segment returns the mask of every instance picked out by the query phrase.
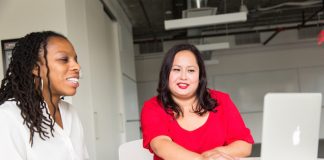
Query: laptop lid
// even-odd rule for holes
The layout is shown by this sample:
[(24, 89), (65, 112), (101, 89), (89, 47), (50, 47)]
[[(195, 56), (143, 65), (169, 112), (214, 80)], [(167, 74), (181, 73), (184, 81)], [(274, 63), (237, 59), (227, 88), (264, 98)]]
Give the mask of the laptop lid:
[(313, 160), (317, 159), (320, 123), (321, 106), (322, 96), (320, 93), (267, 93), (264, 99), (263, 122), (262, 136), (261, 153), (261, 160)]

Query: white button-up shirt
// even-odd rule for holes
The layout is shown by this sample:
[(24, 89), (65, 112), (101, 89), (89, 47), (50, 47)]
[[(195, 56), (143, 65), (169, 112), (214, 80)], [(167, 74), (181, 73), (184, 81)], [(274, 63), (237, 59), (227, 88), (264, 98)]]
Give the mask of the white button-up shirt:
[(34, 133), (33, 146), (30, 143), (30, 134), (29, 130), (25, 124), (24, 125), (20, 110), (17, 106), (15, 101), (7, 101), (0, 106), (0, 160), (81, 160), (88, 159), (88, 154), (85, 146), (84, 139), (83, 128), (79, 118), (74, 108), (69, 103), (62, 101), (59, 104), (64, 130), (56, 124), (54, 126), (54, 137), (49, 134), (50, 138), (41, 139), (38, 133)]

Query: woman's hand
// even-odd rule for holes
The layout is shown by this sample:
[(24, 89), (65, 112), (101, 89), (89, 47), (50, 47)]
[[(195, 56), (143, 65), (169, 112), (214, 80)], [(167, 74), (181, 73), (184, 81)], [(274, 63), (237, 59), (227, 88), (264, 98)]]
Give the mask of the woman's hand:
[(204, 152), (201, 154), (204, 158), (204, 160), (239, 160), (239, 158), (234, 157), (220, 151), (216, 148), (205, 152)]
[(246, 157), (250, 155), (252, 150), (252, 144), (249, 143), (241, 140), (237, 140), (225, 146), (216, 147), (216, 148), (209, 150), (201, 154), (207, 155), (220, 154), (231, 155), (231, 157)]

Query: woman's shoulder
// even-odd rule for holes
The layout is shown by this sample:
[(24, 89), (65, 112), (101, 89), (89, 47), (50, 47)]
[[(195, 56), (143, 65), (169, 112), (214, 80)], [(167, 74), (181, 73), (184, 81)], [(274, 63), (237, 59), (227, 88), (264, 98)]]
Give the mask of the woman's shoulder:
[(225, 98), (229, 96), (229, 94), (228, 93), (221, 91), (213, 89), (208, 89), (209, 93), (210, 94), (212, 98), (218, 98), (216, 99)]
[[(21, 112), (16, 103), (18, 102), (15, 101), (5, 101), (4, 103), (0, 105), (0, 113), (2, 117), (7, 116), (8, 116), (12, 118), (21, 119)], [(9, 117), (5, 117), (7, 118)]]
[(0, 140), (4, 145), (0, 144), (0, 148), (4, 146), (6, 146), (9, 148), (5, 148), (5, 151), (9, 151), (10, 153), (14, 153), (14, 152), (10, 152), (11, 150), (15, 150), (15, 153), (21, 153), (25, 152), (25, 146), (28, 146), (30, 133), (26, 125), (24, 125), (24, 121), (21, 115), (21, 111), (20, 110), (17, 106), (15, 101), (7, 101), (0, 105), (0, 126), (1, 130), (0, 135)]
[(146, 112), (144, 111), (149, 112), (153, 112), (151, 111), (158, 112), (164, 112), (164, 110), (162, 106), (160, 101), (159, 101), (157, 96), (155, 96), (145, 101), (142, 108), (142, 113), (143, 111)]
[[(16, 104), (16, 101), (5, 101), (4, 103), (0, 105), (0, 121), (3, 123), (0, 123), (0, 126), (5, 127), (3, 126), (7, 126), (12, 130), (14, 130), (24, 126), (23, 123), (24, 120), (23, 119), (21, 115), (21, 111)], [(16, 126), (17, 127), (12, 127), (12, 126)]]
[(144, 103), (143, 107), (150, 106), (156, 106), (154, 107), (159, 106), (160, 106), (160, 103), (157, 96), (154, 96), (152, 97), (144, 102)]
[(159, 121), (159, 123), (163, 123), (166, 122), (172, 118), (172, 116), (166, 112), (162, 105), (162, 102), (159, 101), (156, 95), (153, 97), (144, 102), (144, 104), (141, 110), (141, 123), (151, 122), (155, 121)]
[(14, 108), (17, 107), (16, 103), (18, 103), (14, 100), (8, 100), (4, 102), (0, 105), (0, 109), (3, 110), (8, 110), (9, 109), (10, 110), (13, 106)]
[(222, 91), (211, 89), (209, 89), (209, 91), (211, 98), (215, 99), (216, 100), (219, 107), (218, 108), (218, 109), (223, 108), (223, 104), (225, 104), (229, 101), (231, 100), (230, 95), (227, 93)]

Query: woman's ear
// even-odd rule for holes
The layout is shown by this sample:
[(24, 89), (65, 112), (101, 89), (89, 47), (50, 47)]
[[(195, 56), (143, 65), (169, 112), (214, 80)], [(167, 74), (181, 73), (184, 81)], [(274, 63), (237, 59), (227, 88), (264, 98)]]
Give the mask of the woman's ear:
[(35, 76), (39, 76), (39, 70), (40, 68), (38, 64), (36, 64), (33, 69), (32, 72), (33, 75)]

